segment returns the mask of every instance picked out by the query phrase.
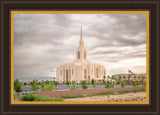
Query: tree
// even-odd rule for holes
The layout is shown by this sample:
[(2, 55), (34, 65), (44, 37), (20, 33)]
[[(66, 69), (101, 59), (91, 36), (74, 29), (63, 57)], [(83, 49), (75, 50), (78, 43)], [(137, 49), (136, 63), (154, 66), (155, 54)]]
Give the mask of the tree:
[(146, 86), (146, 82), (144, 82), (142, 86)]
[(134, 76), (134, 82), (136, 80), (136, 76)]
[(39, 85), (41, 85), (42, 84), (40, 80), (39, 82), (36, 83)]
[(54, 86), (55, 85), (51, 82), (50, 84), (43, 83), (43, 85), (42, 90), (45, 91), (52, 91)]
[(113, 79), (116, 80), (117, 83), (117, 79), (115, 76)]
[(68, 81), (66, 81), (66, 85), (69, 86), (70, 82)]
[(121, 76), (118, 77), (119, 79), (120, 82), (122, 77)]
[(105, 88), (110, 88), (114, 87), (114, 83), (110, 82), (110, 83), (105, 84)]
[(111, 83), (113, 79), (114, 80), (115, 80), (115, 76), (113, 75), (111, 78)]
[(105, 80), (106, 76), (103, 76), (104, 80), (103, 79), (103, 83), (105, 83)]
[(35, 90), (39, 89), (38, 84), (36, 81), (37, 80), (32, 80), (34, 81), (30, 82), (31, 86), (33, 91), (37, 91)]
[(139, 82), (140, 80), (140, 76), (138, 76)]
[(57, 83), (57, 81), (53, 81), (53, 83), (56, 87), (57, 90), (58, 81)]
[(49, 84), (49, 80), (48, 81), (47, 79), (46, 84)]
[(86, 85), (86, 81), (84, 79), (81, 83), (82, 90), (83, 89), (87, 89), (89, 87)]
[(128, 79), (128, 83), (129, 85), (130, 81), (131, 76), (129, 74)]
[(53, 77), (53, 81), (55, 81), (55, 77)]
[(138, 87), (136, 86), (138, 85), (136, 81), (133, 85), (134, 87)]
[(14, 90), (17, 92), (22, 92), (21, 86), (19, 80), (17, 78), (14, 82)]
[(123, 77), (125, 81), (126, 76), (123, 76)]
[(90, 76), (88, 76), (88, 85), (90, 81)]
[(122, 81), (121, 84), (122, 89), (125, 85), (125, 81)]
[(109, 82), (109, 80), (110, 76), (107, 76), (107, 82)]
[(72, 88), (71, 86), (70, 90), (76, 90), (76, 82), (74, 81), (72, 81)]
[(24, 85), (27, 85), (27, 82), (24, 82)]
[(143, 78), (143, 82), (144, 82), (145, 76), (141, 77)]
[(92, 77), (92, 81), (91, 82), (94, 87), (95, 87), (95, 82), (93, 78)]

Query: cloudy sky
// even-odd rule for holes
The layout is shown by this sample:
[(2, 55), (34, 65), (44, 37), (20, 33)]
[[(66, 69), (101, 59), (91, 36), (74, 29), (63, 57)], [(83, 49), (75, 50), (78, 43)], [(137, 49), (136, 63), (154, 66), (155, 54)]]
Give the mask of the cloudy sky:
[(60, 65), (64, 63), (72, 62), (76, 57), (76, 51), (78, 47), (80, 38), (80, 28), (82, 24), (83, 30), (83, 37), (85, 46), (87, 50), (88, 55), (88, 59), (92, 62), (99, 63), (105, 66), (107, 70), (107, 75), (122, 73), (128, 73), (128, 69), (136, 73), (146, 73), (146, 14), (14, 14), (14, 61), (15, 66), (14, 73), (16, 78), (45, 77), (51, 77), (56, 76), (56, 68)]

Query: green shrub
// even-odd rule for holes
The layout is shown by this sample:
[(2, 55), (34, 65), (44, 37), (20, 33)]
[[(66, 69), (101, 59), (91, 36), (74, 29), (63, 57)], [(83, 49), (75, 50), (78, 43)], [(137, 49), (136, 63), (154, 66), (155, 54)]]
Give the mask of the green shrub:
[(41, 86), (43, 89), (44, 82), (42, 82)]
[(110, 88), (114, 87), (114, 83), (110, 82), (106, 84), (105, 87), (106, 88)]
[(89, 87), (86, 85), (86, 81), (85, 80), (81, 82), (81, 85), (82, 89), (87, 89)]
[(76, 82), (74, 81), (72, 81), (72, 88), (71, 86), (70, 90), (76, 90)]
[(121, 81), (121, 86), (122, 88), (125, 87), (125, 81)]
[(24, 85), (27, 85), (27, 82), (24, 82)]
[(30, 84), (32, 88), (33, 91), (37, 91), (35, 90), (39, 89), (38, 82), (37, 84), (36, 80), (32, 80), (34, 81), (30, 82)]
[(132, 85), (135, 87), (138, 85), (136, 82)]
[(36, 97), (34, 94), (30, 93), (26, 95), (21, 97), (21, 101), (33, 101)]
[(23, 101), (63, 101), (63, 98), (53, 97), (47, 97), (41, 96), (37, 96), (31, 93), (28, 94), (24, 96), (22, 96), (20, 100)]
[(137, 85), (139, 85), (139, 81), (137, 79)]
[(70, 81), (66, 81), (66, 85), (68, 85), (69, 87)]
[(16, 90), (16, 92), (22, 92), (21, 85), (19, 85)]
[(58, 82), (57, 81), (53, 81), (53, 83), (56, 87), (58, 84)]
[(116, 84), (120, 84), (119, 80), (118, 82), (117, 80)]
[(144, 82), (142, 86), (146, 86), (146, 82)]
[(21, 85), (18, 79), (17, 78), (14, 82), (14, 90), (17, 92), (22, 92)]
[(44, 82), (47, 84), (49, 84), (49, 80), (48, 80)]
[(89, 87), (87, 85), (83, 85), (82, 88), (83, 89), (87, 89)]
[(58, 82), (57, 81), (53, 81), (53, 83), (56, 87), (55, 88), (57, 89)]
[(53, 83), (48, 84), (44, 83), (43, 84), (42, 90), (45, 91), (52, 91), (54, 86)]
[(133, 81), (132, 84), (134, 85), (136, 82), (138, 86), (139, 82), (137, 79), (137, 81)]
[(111, 86), (108, 82), (105, 86), (105, 88), (111, 88)]
[(95, 83), (95, 82), (93, 78), (92, 77), (92, 81), (91, 82), (94, 87)]

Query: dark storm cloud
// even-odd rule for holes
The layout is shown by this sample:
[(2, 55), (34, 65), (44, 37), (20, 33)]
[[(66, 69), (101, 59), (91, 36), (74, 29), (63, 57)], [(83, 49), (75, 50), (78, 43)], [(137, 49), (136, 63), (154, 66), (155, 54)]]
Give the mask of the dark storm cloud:
[[(122, 65), (121, 70), (123, 71), (129, 67), (129, 66), (134, 67), (134, 61), (129, 64), (131, 65), (124, 67), (125, 63), (127, 66), (127, 62), (123, 62), (128, 59), (133, 59), (137, 60), (137, 66), (141, 66), (145, 67), (146, 45), (145, 46), (146, 38), (146, 14), (14, 14), (14, 40), (15, 46), (14, 50), (15, 62), (15, 77), (37, 77), (42, 76), (47, 77), (51, 77), (55, 76), (56, 72), (56, 68), (60, 65), (64, 63), (72, 62), (75, 58), (77, 48), (79, 44), (80, 34), (80, 26), (83, 25), (83, 37), (87, 51), (89, 60), (95, 62), (100, 63), (105, 66), (110, 73), (116, 73), (116, 69), (120, 67), (113, 66), (117, 64)], [(145, 72), (145, 70), (138, 69), (137, 72)]]

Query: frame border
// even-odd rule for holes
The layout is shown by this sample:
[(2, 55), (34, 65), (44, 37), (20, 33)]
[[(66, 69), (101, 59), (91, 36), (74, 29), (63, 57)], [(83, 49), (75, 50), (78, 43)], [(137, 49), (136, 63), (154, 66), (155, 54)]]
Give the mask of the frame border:
[[(149, 11), (17, 11), (13, 10), (15, 11), (10, 11), (11, 13), (11, 104), (149, 104), (149, 73), (150, 75), (149, 68)], [(45, 102), (41, 101), (35, 102), (27, 101), (29, 102), (21, 101), (14, 101), (14, 83), (13, 85), (14, 79), (14, 14), (146, 14), (146, 101), (131, 101), (113, 102), (115, 101), (107, 102), (100, 102), (88, 101), (82, 102), (84, 101), (78, 102), (79, 101), (71, 102), (73, 101), (64, 102), (66, 101), (58, 102), (59, 101), (55, 102), (47, 101)]]
[[(1, 56), (0, 54), (1, 62), (1, 74), (2, 76), (0, 80), (2, 85), (0, 92), (1, 100), (0, 109), (2, 114), (31, 114), (29, 113), (36, 114), (84, 114), (82, 113), (102, 114), (130, 114), (131, 111), (134, 114), (159, 114), (159, 105), (160, 101), (159, 99), (160, 95), (159, 84), (160, 81), (158, 76), (159, 74), (159, 53), (160, 53), (158, 48), (160, 43), (159, 36), (160, 30), (159, 32), (160, 25), (159, 21), (160, 17), (159, 12), (160, 14), (160, 0), (98, 0), (100, 1), (94, 0), (85, 0), (87, 1), (79, 0), (63, 0), (61, 1), (55, 0), (5, 0), (0, 0), (0, 17), (1, 15), (0, 21), (1, 25), (0, 32), (3, 34), (0, 34), (1, 39), (0, 41), (2, 49), (0, 47)], [(27, 9), (40, 10), (52, 9), (55, 10), (71, 10), (76, 9), (74, 10), (85, 9), (103, 9), (101, 10), (108, 9), (114, 9), (121, 10), (123, 9), (128, 10), (129, 8), (132, 10), (138, 9), (139, 11), (140, 9), (145, 10), (145, 9), (150, 10), (150, 18), (151, 16), (150, 23), (150, 37), (155, 39), (150, 39), (150, 67), (150, 73), (153, 77), (150, 80), (150, 86), (154, 86), (150, 90), (150, 105), (126, 105), (119, 105), (113, 104), (109, 105), (96, 105), (92, 104), (88, 105), (80, 105), (82, 104), (77, 105), (73, 104), (63, 105), (59, 104), (53, 105), (48, 104), (46, 105), (37, 105), (35, 104), (29, 105), (20, 104), (10, 105), (9, 94), (10, 91), (4, 89), (9, 89), (10, 85), (8, 80), (9, 70), (8, 68), (10, 64), (8, 60), (10, 55), (9, 54), (9, 39), (8, 41), (9, 34), (9, 30), (10, 30), (8, 25), (9, 21), (8, 17), (9, 10), (29, 10)]]

